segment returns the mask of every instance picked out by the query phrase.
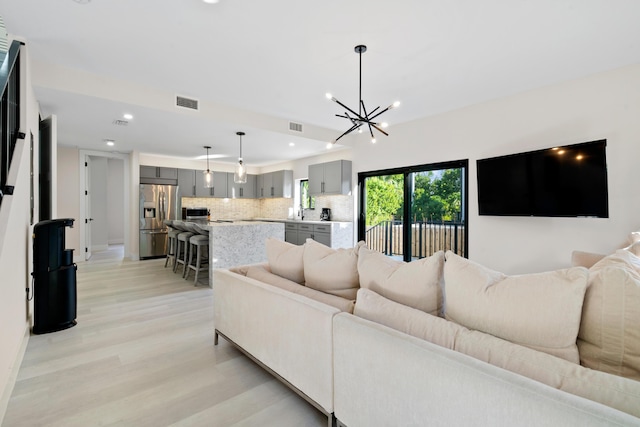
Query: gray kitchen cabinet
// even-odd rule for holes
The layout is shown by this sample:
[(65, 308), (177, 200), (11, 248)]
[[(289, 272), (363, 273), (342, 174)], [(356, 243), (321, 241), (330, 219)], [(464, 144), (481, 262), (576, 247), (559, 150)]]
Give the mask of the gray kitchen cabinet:
[(285, 241), (293, 244), (298, 245), (298, 225), (294, 223), (285, 223)]
[(281, 170), (262, 174), (257, 177), (257, 198), (291, 198), (293, 193), (293, 170)]
[(256, 198), (256, 192), (257, 176), (249, 174), (247, 176), (247, 182), (243, 184), (239, 184), (234, 182), (234, 173), (228, 173), (227, 176), (227, 197), (232, 198)]
[(331, 227), (328, 225), (321, 225), (315, 224), (313, 227), (313, 234), (312, 238), (316, 241), (329, 247), (331, 247)]
[(308, 175), (309, 194), (312, 196), (325, 195), (346, 195), (351, 194), (352, 188), (351, 180), (352, 168), (352, 161), (344, 160), (335, 161), (312, 165), (309, 166)]
[(208, 188), (204, 187), (203, 170), (198, 170), (195, 174), (195, 179), (196, 197), (205, 197), (226, 198), (228, 197), (227, 184), (227, 172), (219, 172), (213, 171), (213, 188)]
[(285, 222), (285, 241), (293, 244), (300, 245), (305, 244), (307, 239), (312, 239), (329, 247), (331, 247), (331, 242), (332, 230), (330, 225), (323, 225), (300, 222), (293, 223), (291, 222)]
[(195, 179), (196, 177), (196, 171), (192, 169), (178, 169), (178, 198), (187, 197), (193, 197), (196, 195), (196, 191), (195, 187), (196, 183)]
[(151, 166), (140, 166), (140, 184), (147, 184), (172, 185), (177, 185), (177, 180), (178, 176), (177, 168), (171, 168)]

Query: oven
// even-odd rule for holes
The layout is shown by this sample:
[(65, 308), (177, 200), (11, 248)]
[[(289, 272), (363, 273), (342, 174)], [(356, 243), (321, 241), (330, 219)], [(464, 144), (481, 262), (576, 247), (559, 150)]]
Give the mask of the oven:
[(183, 220), (190, 221), (201, 221), (203, 220), (207, 222), (209, 214), (209, 209), (202, 207), (196, 207), (192, 208), (182, 208), (182, 216)]

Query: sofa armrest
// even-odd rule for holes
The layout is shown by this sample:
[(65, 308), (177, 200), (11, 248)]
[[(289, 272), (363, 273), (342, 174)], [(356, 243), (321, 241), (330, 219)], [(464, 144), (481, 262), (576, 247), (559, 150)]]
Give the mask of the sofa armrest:
[(640, 423), (639, 419), (601, 404), (560, 391), (532, 380), (474, 359), (470, 357), (349, 314), (343, 313), (334, 317), (334, 402), (335, 416), (348, 427), (401, 425), (406, 426), (433, 425), (521, 426), (562, 425), (598, 426), (603, 425), (631, 426)]
[(308, 298), (223, 269), (216, 269), (214, 273), (213, 289), (214, 307), (214, 328), (310, 398), (329, 414), (333, 412), (333, 344), (332, 321), (339, 310)]

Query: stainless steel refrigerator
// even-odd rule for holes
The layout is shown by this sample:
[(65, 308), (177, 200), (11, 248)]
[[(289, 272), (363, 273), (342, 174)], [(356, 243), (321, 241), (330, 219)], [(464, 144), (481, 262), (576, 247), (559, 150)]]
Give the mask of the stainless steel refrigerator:
[(165, 219), (173, 220), (177, 219), (177, 209), (178, 187), (174, 185), (166, 185), (140, 184), (139, 197), (139, 228), (140, 232), (139, 241), (139, 253), (140, 259), (148, 259), (162, 257), (166, 255), (167, 243), (167, 228), (163, 223)]

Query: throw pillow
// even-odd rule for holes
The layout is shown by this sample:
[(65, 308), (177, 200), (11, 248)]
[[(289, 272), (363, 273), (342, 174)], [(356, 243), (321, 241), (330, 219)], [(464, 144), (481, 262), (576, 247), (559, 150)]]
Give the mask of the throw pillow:
[(580, 251), (573, 251), (571, 258), (571, 265), (575, 267), (581, 267), (590, 268), (597, 262), (604, 258), (607, 255), (588, 252)]
[(462, 331), (468, 331), (464, 327), (441, 318), (393, 301), (385, 298), (370, 290), (362, 288), (358, 290), (354, 315), (386, 326), (407, 334), (453, 350), (456, 338)]
[(266, 241), (266, 249), (268, 262), (271, 272), (292, 281), (300, 284), (304, 284), (303, 259), (304, 245), (296, 245), (274, 238), (268, 238)]
[(343, 249), (333, 249), (311, 239), (307, 239), (303, 256), (304, 273), (305, 285), (311, 288), (351, 300), (355, 300), (359, 282), (357, 264), (358, 250), (361, 246), (359, 243), (355, 248)]
[(441, 314), (443, 302), (443, 282), (444, 252), (440, 251), (430, 257), (408, 263), (394, 260), (379, 252), (371, 250), (363, 246), (359, 251), (357, 264), (360, 281), (360, 287), (369, 289), (386, 298), (404, 305), (435, 315)]
[(580, 352), (581, 362), (584, 366), (614, 374), (640, 380), (640, 258), (630, 251), (622, 249), (615, 252), (594, 265), (589, 271), (589, 286), (586, 292), (579, 335), (578, 345)]
[(580, 361), (576, 342), (582, 311), (582, 307), (587, 284), (588, 270), (581, 267), (542, 273), (511, 276), (492, 270), (447, 251), (444, 272), (446, 308), (445, 314), (446, 318), (466, 327), (487, 333), (509, 341), (554, 355), (576, 363)]
[(334, 307), (345, 312), (352, 313), (354, 308), (354, 301), (345, 299), (340, 297), (315, 290), (299, 284), (269, 272), (265, 266), (255, 265), (248, 268), (246, 276), (262, 282), (314, 300)]

